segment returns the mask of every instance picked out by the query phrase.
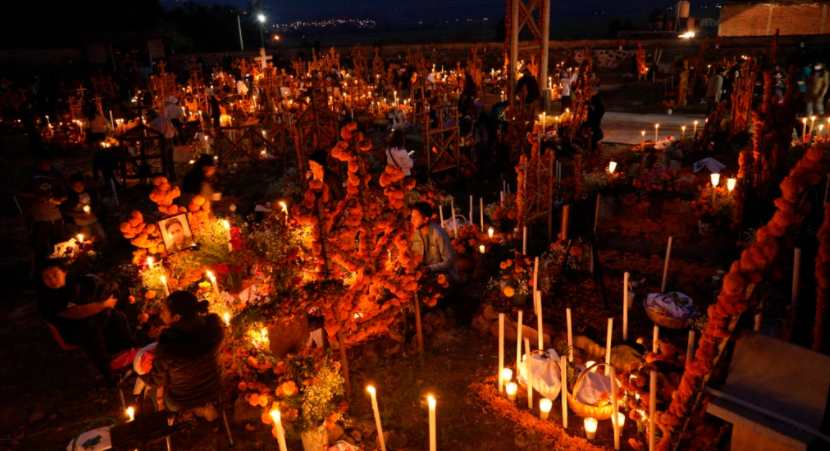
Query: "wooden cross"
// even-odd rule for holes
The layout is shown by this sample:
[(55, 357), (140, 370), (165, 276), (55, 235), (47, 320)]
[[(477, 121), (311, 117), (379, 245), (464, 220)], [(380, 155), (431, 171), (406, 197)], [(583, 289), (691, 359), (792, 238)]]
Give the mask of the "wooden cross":
[(262, 72), (266, 72), (265, 71), (267, 65), (267, 62), (272, 59), (272, 56), (270, 56), (266, 55), (265, 47), (261, 47), (260, 50), (260, 55), (259, 57), (255, 57), (254, 59), (260, 62)]
[(165, 70), (166, 64), (163, 59), (157, 63), (159, 70), (159, 71), (161, 75), (165, 75), (166, 74)]
[(84, 94), (84, 93), (86, 90), (82, 84), (81, 84), (76, 90), (81, 98), (83, 98)]

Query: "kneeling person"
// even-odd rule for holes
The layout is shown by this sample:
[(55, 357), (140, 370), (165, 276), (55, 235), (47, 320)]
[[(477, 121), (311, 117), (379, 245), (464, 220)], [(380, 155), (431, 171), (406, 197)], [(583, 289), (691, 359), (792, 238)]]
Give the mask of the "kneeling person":
[(412, 206), (411, 221), (415, 229), (412, 239), (412, 249), (415, 254), (423, 255), (423, 266), (429, 273), (445, 273), (452, 284), (456, 284), (460, 279), (450, 237), (443, 228), (431, 222), (433, 211), (431, 205), (426, 202), (419, 202)]

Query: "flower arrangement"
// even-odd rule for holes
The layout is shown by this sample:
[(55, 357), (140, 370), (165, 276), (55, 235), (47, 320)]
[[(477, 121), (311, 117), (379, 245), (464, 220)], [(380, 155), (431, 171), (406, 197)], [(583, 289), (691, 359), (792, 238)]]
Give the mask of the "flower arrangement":
[(644, 172), (634, 179), (632, 184), (638, 191), (640, 196), (651, 198), (663, 198), (670, 197), (675, 189), (675, 172), (665, 168), (659, 168), (659, 167)]
[(734, 199), (726, 188), (718, 186), (714, 187), (710, 184), (707, 185), (701, 189), (698, 198), (691, 202), (691, 206), (699, 221), (705, 223), (719, 226), (728, 222), (732, 216), (735, 205)]
[(266, 353), (249, 356), (242, 367), (242, 381), (237, 385), (245, 400), (252, 406), (262, 408), (261, 421), (270, 426), (273, 422), (270, 412), (278, 409), (282, 414), (281, 419), (287, 434), (295, 437), (300, 433), (316, 429), (325, 424), (329, 429), (342, 419), (342, 415), (348, 410), (348, 404), (342, 399), (344, 392), (344, 380), (340, 372), (340, 364), (332, 360), (329, 355), (307, 348), (301, 352), (279, 360)]
[(568, 248), (568, 240), (559, 240), (550, 244), (550, 249), (541, 256), (540, 261), (540, 270), (539, 279), (540, 289), (548, 293), (561, 275), (561, 271), (564, 263), (566, 269), (585, 271), (589, 270), (591, 258), (591, 248), (587, 243), (577, 242), (572, 242)]
[(500, 222), (504, 220), (516, 221), (518, 218), (518, 212), (517, 195), (512, 193), (510, 194), (505, 194), (505, 198), (504, 202), (497, 202), (489, 204), (485, 206), (485, 214), (494, 222)]
[(499, 264), (501, 270), (499, 275), (492, 278), (488, 284), (488, 291), (497, 292), (496, 298), (499, 303), (514, 306), (524, 306), (528, 297), (532, 292), (533, 261), (532, 260), (517, 253), (515, 259), (509, 259)]

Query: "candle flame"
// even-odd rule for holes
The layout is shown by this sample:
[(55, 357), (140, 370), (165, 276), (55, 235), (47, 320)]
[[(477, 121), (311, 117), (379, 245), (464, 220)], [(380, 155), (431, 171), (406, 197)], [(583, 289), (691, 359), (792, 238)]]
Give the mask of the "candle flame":
[(210, 270), (206, 270), (206, 274), (211, 281), (214, 281), (216, 279), (212, 272)]
[(84, 239), (84, 238), (83, 234), (78, 234), (77, 236), (77, 240), (81, 243), (83, 243)]
[(540, 401), (540, 410), (543, 412), (550, 412), (552, 407), (552, 402), (550, 399), (546, 398), (542, 398)]
[(161, 282), (166, 285), (167, 283), (166, 277), (163, 274), (161, 277), (160, 275)]
[(260, 332), (263, 342), (268, 340), (268, 332), (266, 328), (262, 328)]
[(152, 268), (153, 264), (153, 257), (147, 257), (147, 265)]
[(288, 213), (287, 205), (286, 202), (282, 201), (279, 201), (279, 205), (281, 206), (282, 210), (284, 213)]
[(224, 313), (224, 321), (228, 326), (230, 323), (230, 316), (228, 312)]
[(370, 385), (366, 387), (367, 392), (369, 392), (372, 397), (373, 395), (373, 398), (376, 394), (376, 390), (374, 386)]
[(436, 400), (432, 395), (428, 395), (427, 400), (428, 400), (428, 404), (430, 409), (434, 409), (436, 406)]
[(269, 413), (270, 415), (274, 421), (274, 422), (278, 424), (281, 423), (281, 414), (279, 410), (273, 410)]
[(135, 413), (135, 411), (133, 407), (128, 407), (126, 410), (129, 420), (127, 421), (134, 421)]

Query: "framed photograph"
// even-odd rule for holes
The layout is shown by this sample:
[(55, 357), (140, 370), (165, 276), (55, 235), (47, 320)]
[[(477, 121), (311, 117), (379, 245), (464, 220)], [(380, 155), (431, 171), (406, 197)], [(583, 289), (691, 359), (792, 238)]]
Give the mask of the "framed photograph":
[(197, 247), (186, 213), (182, 213), (159, 221), (158, 225), (161, 232), (164, 244), (169, 256), (179, 252)]

